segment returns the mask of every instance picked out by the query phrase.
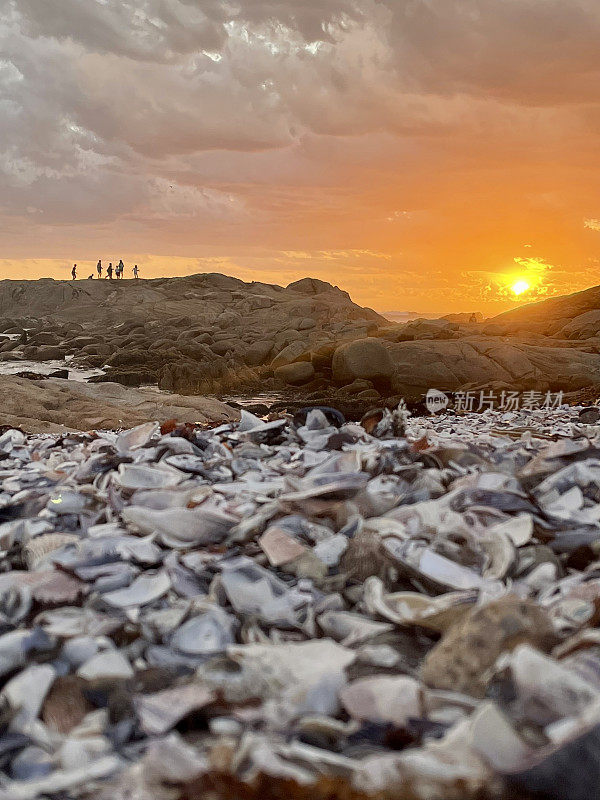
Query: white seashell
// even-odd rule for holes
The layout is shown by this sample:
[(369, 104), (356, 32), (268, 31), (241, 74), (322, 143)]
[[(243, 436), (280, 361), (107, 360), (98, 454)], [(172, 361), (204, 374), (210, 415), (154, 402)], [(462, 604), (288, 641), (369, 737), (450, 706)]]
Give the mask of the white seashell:
[(365, 581), (363, 599), (366, 608), (370, 613), (377, 614), (397, 624), (405, 626), (417, 625), (439, 632), (443, 632), (469, 612), (477, 601), (478, 595), (476, 591), (457, 592), (447, 593), (434, 598), (415, 592), (400, 592), (392, 594), (385, 594), (383, 584), (379, 578), (372, 576)]
[(47, 505), (47, 509), (59, 515), (68, 514), (77, 514), (83, 512), (90, 504), (90, 498), (82, 494), (70, 490), (64, 489), (52, 493), (49, 498)]
[(423, 716), (423, 690), (419, 682), (407, 676), (380, 676), (357, 680), (343, 687), (340, 692), (340, 701), (350, 716), (356, 719), (374, 722), (390, 722), (399, 727), (405, 726), (410, 718)]
[(481, 543), (484, 550), (488, 557), (489, 561), (483, 572), (483, 577), (493, 580), (502, 580), (507, 576), (516, 559), (516, 551), (512, 541), (508, 534), (504, 532), (496, 530), (494, 534), (487, 534), (481, 538)]
[(71, 770), (56, 770), (49, 776), (24, 782), (14, 781), (7, 781), (0, 790), (0, 800), (36, 800), (43, 796), (61, 793), (77, 787), (89, 786), (91, 782), (110, 776), (123, 766), (123, 760), (115, 755), (110, 755)]
[(203, 655), (224, 652), (228, 646), (235, 642), (234, 631), (237, 626), (237, 620), (216, 605), (215, 608), (192, 618), (183, 624), (174, 634), (171, 640), (172, 648), (188, 655)]
[(472, 718), (470, 724), (473, 748), (478, 753), (499, 772), (509, 772), (517, 768), (531, 755), (532, 751), (511, 726), (508, 720), (492, 702), (485, 702)]
[(520, 547), (526, 544), (531, 540), (533, 533), (533, 520), (530, 514), (520, 514), (515, 517), (493, 526), (487, 530), (488, 536), (492, 537), (499, 533), (507, 535), (516, 547)]
[(244, 409), (241, 409), (241, 419), (237, 426), (237, 432), (245, 432), (259, 427), (264, 424), (263, 420)]
[(146, 605), (155, 601), (167, 593), (171, 585), (171, 581), (166, 571), (161, 571), (156, 574), (143, 574), (138, 577), (126, 588), (104, 593), (102, 597), (103, 601), (117, 608), (123, 608)]
[(318, 616), (317, 620), (320, 627), (326, 635), (330, 636), (337, 641), (341, 641), (345, 646), (350, 647), (380, 634), (393, 630), (393, 625), (371, 620), (362, 615), (344, 611), (328, 611)]
[(116, 478), (117, 483), (122, 487), (129, 490), (146, 489), (162, 489), (174, 486), (181, 482), (185, 479), (185, 475), (171, 468), (165, 468), (148, 466), (133, 464), (120, 464), (118, 468), (118, 474)]
[(321, 639), (306, 642), (275, 645), (255, 644), (231, 646), (228, 650), (230, 657), (243, 666), (250, 665), (256, 670), (264, 673), (280, 686), (280, 691), (288, 686), (296, 702), (304, 700), (309, 690), (324, 678), (341, 672), (355, 661), (356, 653), (328, 639)]
[(121, 627), (121, 622), (117, 619), (106, 614), (102, 614), (87, 608), (64, 607), (49, 611), (43, 612), (36, 617), (35, 622), (49, 635), (61, 638), (69, 638), (84, 635), (91, 636), (108, 635)]
[(230, 529), (238, 522), (237, 518), (218, 509), (204, 506), (194, 509), (174, 508), (157, 511), (136, 506), (131, 506), (123, 509), (122, 516), (125, 522), (134, 526), (143, 533), (157, 534), (162, 543), (169, 547), (182, 548), (223, 541)]
[(512, 653), (503, 655), (497, 663), (497, 668), (510, 670), (511, 679), (516, 691), (515, 704), (521, 709), (524, 716), (534, 724), (543, 726), (560, 719), (582, 713), (591, 703), (600, 702), (600, 692), (591, 684), (556, 661), (544, 655), (528, 645), (523, 644), (518, 646)]
[(133, 676), (134, 672), (129, 662), (122, 653), (116, 650), (109, 650), (95, 655), (87, 661), (77, 670), (77, 674), (82, 678), (89, 681), (102, 680), (116, 680), (127, 679)]
[(135, 427), (119, 434), (115, 443), (115, 447), (119, 453), (123, 453), (140, 448), (147, 444), (151, 439), (159, 435), (160, 431), (160, 426), (155, 422), (148, 422)]
[(34, 665), (29, 667), (8, 682), (4, 687), (0, 696), (4, 700), (8, 702), (10, 706), (16, 713), (10, 724), (11, 730), (21, 730), (38, 717), (44, 700), (56, 677), (56, 670), (51, 665)]
[(214, 700), (215, 694), (200, 682), (196, 682), (146, 695), (138, 695), (134, 700), (135, 708), (139, 718), (142, 730), (150, 736), (160, 736), (172, 729), (180, 720), (191, 712), (207, 705)]
[(334, 567), (338, 565), (343, 554), (346, 550), (348, 546), (348, 539), (343, 534), (338, 534), (318, 543), (313, 547), (313, 554), (329, 567)]

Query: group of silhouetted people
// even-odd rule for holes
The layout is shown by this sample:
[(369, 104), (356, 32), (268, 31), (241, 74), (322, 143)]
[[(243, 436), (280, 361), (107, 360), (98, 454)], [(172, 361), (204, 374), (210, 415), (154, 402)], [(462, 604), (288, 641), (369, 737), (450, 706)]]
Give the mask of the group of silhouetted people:
[[(125, 268), (122, 258), (114, 269), (111, 261), (106, 269), (106, 274), (105, 278), (111, 280), (113, 279), (113, 274), (116, 279), (122, 279)], [(96, 268), (98, 279), (102, 278), (103, 267), (101, 260), (98, 260)], [(71, 272), (73, 281), (77, 279), (77, 264), (74, 264)], [(134, 278), (138, 280), (139, 274), (138, 266), (136, 263), (132, 269)], [(94, 274), (88, 275), (88, 281), (94, 278)]]

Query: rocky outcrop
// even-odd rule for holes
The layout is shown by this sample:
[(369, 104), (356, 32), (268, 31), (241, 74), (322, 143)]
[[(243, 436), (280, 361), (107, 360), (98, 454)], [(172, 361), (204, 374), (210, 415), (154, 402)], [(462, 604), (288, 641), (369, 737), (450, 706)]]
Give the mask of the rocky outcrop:
[[(227, 383), (256, 382), (255, 368), (267, 367), (271, 376), (279, 367), (310, 359), (310, 353), (326, 342), (357, 338), (387, 322), (383, 317), (352, 302), (347, 293), (321, 280), (306, 278), (284, 287), (260, 283), (249, 283), (216, 273), (168, 279), (130, 281), (0, 281), (0, 331), (20, 332), (29, 329), (29, 343), (6, 341), (0, 347), (13, 358), (26, 357), (37, 360), (74, 355), (74, 363), (89, 367), (107, 366), (107, 379), (132, 385), (152, 379), (166, 389), (192, 393), (223, 391)], [(22, 317), (15, 317), (15, 310), (21, 310)]]
[[(401, 395), (410, 400), (417, 400), (431, 388), (449, 391), (486, 387), (520, 391), (571, 391), (589, 386), (600, 387), (600, 350), (587, 352), (566, 342), (555, 343), (543, 337), (529, 341), (493, 337), (460, 335), (452, 339), (446, 338), (398, 341), (395, 331), (390, 331), (391, 339), (368, 338), (342, 344), (335, 349), (330, 361), (333, 380), (343, 394), (357, 396), (374, 388), (385, 394)], [(326, 368), (328, 353), (320, 355), (320, 369)]]
[[(549, 336), (571, 338), (585, 338), (600, 334), (600, 317), (593, 314), (588, 316), (589, 312), (600, 312), (600, 285), (586, 290), (569, 295), (549, 299), (525, 305), (497, 316), (490, 321), (507, 333), (537, 332)], [(565, 328), (569, 335), (564, 335)], [(580, 334), (574, 335), (577, 330)]]
[(310, 277), (283, 287), (260, 283), (248, 283), (223, 275), (210, 274), (148, 281), (0, 282), (0, 335), (0, 362), (28, 359), (36, 361), (74, 356), (69, 366), (106, 367), (106, 374), (95, 380), (134, 387), (154, 383), (167, 392), (189, 395), (289, 392), (295, 400), (364, 405), (398, 399), (419, 400), (429, 387), (452, 391), (483, 388), (564, 392), (600, 386), (600, 287), (520, 309), (477, 324), (459, 314), (443, 319), (419, 319), (395, 325), (372, 311), (356, 305), (344, 290)]
[(389, 382), (394, 371), (394, 364), (389, 350), (381, 340), (373, 338), (366, 338), (343, 344), (335, 350), (332, 363), (333, 378), (335, 382), (342, 384), (351, 382), (357, 378), (385, 382)]
[(389, 345), (390, 356), (395, 368), (392, 378), (392, 391), (413, 398), (420, 396), (430, 388), (454, 391), (461, 389), (500, 384), (509, 390), (569, 391), (586, 386), (600, 386), (600, 355), (566, 347), (538, 346), (522, 343), (517, 340), (499, 341), (482, 337), (466, 337), (458, 340), (429, 342), (425, 341), (407, 342)]
[(0, 375), (0, 389), (3, 399), (0, 409), (0, 426), (19, 427), (30, 433), (51, 433), (68, 429), (77, 430), (128, 428), (141, 423), (154, 420), (163, 421), (174, 418), (181, 422), (218, 423), (238, 418), (238, 412), (217, 400), (201, 397), (188, 397), (162, 392), (155, 388), (131, 389), (115, 383), (91, 384), (55, 379), (35, 381)]

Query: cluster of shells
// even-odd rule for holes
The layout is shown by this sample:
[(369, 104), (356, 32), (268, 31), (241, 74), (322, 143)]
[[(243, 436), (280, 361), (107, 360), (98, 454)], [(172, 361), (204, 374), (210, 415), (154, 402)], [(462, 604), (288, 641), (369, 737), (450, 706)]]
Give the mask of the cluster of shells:
[(361, 423), (348, 423), (333, 409), (307, 409), (294, 417), (265, 422), (244, 411), (241, 421), (206, 430), (187, 425), (149, 423), (127, 431), (33, 437), (11, 428), (0, 435), (0, 800), (95, 798), (99, 800), (171, 800), (219, 796), (292, 797), (390, 797), (423, 800), (528, 796), (574, 800), (597, 796), (600, 776), (600, 463), (598, 411), (563, 409), (411, 419), (403, 408), (371, 414)]

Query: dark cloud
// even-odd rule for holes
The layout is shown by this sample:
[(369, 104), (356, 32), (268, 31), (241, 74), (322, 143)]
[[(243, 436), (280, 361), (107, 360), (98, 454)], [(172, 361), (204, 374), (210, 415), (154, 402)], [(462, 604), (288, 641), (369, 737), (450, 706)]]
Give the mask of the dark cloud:
[(83, 2), (76, 0), (13, 0), (11, 5), (19, 18), (22, 32), (28, 37), (49, 38), (77, 43), (89, 51), (151, 61), (166, 62), (175, 60), (183, 54), (202, 49), (219, 50), (227, 37), (222, 24), (204, 14), (201, 3), (186, 3), (179, 0), (87, 0)]
[(385, 0), (393, 17), (389, 29), (390, 42), (394, 45), (397, 69), (407, 83), (419, 90), (441, 93), (455, 92), (482, 93), (517, 102), (534, 104), (574, 103), (595, 97), (599, 61), (598, 42), (600, 38), (600, 4), (595, 0), (448, 0), (436, 3), (424, 0)]
[[(400, 209), (422, 210), (435, 203), (440, 184), (456, 179), (459, 169), (504, 169), (508, 162), (520, 163), (524, 151), (547, 164), (564, 153), (564, 141), (577, 141), (579, 154), (588, 153), (585, 126), (597, 116), (596, 85), (599, 63), (600, 5), (592, 0), (253, 0), (0, 0), (0, 210), (50, 223), (105, 223), (118, 218), (155, 228), (159, 218), (167, 228), (175, 219), (230, 222), (236, 236), (253, 213), (267, 240), (270, 226), (277, 234), (299, 214), (311, 219), (311, 210), (335, 221), (368, 215), (382, 226)], [(552, 186), (535, 188), (541, 196), (556, 191)]]

